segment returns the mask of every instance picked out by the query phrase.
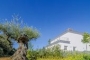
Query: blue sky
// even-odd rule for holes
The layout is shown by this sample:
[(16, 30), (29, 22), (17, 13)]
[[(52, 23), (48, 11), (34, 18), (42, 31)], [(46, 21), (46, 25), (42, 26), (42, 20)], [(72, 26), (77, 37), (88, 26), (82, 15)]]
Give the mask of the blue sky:
[[(48, 44), (48, 40), (51, 39), (55, 38), (57, 36), (61, 33), (65, 31), (67, 28), (71, 28), (77, 31), (82, 32), (89, 32), (90, 34), (90, 0), (0, 0), (0, 19), (4, 19), (7, 18), (8, 20), (11, 19), (13, 14), (17, 14), (22, 17), (23, 21), (29, 25), (30, 26), (36, 27), (38, 31), (39, 31), (41, 35), (36, 41), (32, 41), (32, 45), (33, 44), (35, 49), (38, 48), (42, 48), (42, 47), (47, 45)], [(16, 43), (14, 46), (15, 47), (17, 47)]]

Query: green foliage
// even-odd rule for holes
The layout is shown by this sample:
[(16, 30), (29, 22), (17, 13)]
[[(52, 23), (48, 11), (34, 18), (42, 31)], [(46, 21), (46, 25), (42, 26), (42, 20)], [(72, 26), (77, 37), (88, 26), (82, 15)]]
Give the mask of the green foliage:
[(44, 47), (41, 49), (36, 50), (32, 51), (29, 50), (27, 54), (28, 59), (30, 60), (32, 58), (33, 60), (33, 56), (35, 58), (51, 58), (58, 57), (56, 58), (60, 57), (58, 58), (62, 57), (62, 52), (59, 48), (59, 46), (55, 46), (55, 47), (51, 49), (47, 48), (49, 49), (45, 49)]
[(4, 52), (3, 53), (3, 48), (0, 47), (0, 56), (3, 56)]
[(86, 54), (83, 56), (84, 60), (90, 60), (90, 55), (88, 54)]
[(28, 60), (37, 60), (37, 52), (36, 51), (32, 51), (28, 50), (27, 52), (27, 56)]
[[(35, 29), (37, 28), (30, 27), (19, 21), (22, 19), (18, 18), (18, 16), (14, 16), (13, 19), (6, 21), (8, 20), (4, 20), (4, 22), (0, 22), (0, 54), (2, 54), (9, 55), (7, 54), (12, 55), (15, 50), (15, 49), (12, 48), (13, 42), (11, 41), (17, 41), (18, 42), (21, 36), (22, 39), (21, 40), (23, 39), (25, 43), (27, 42), (27, 44), (29, 40), (35, 39), (39, 37), (39, 32)], [(24, 39), (22, 37), (23, 36), (27, 39)], [(27, 47), (28, 49), (28, 46)]]
[(84, 33), (83, 36), (82, 42), (85, 43), (89, 43), (90, 41), (90, 34), (86, 33)]
[(88, 52), (88, 55), (86, 52), (82, 52), (74, 51), (75, 52), (71, 51), (64, 51), (60, 50), (60, 46), (58, 45), (56, 46), (55, 46), (52, 48), (45, 49), (45, 48), (34, 50), (30, 51), (32, 50), (28, 50), (27, 56), (29, 60), (90, 60), (90, 53), (89, 55), (90, 52)]
[(45, 48), (40, 49), (36, 50), (32, 50), (32, 51), (29, 50), (27, 54), (28, 59), (31, 60), (35, 60), (33, 59), (38, 60), (90, 60), (90, 54), (84, 53), (86, 52), (82, 52), (74, 51), (75, 52), (71, 51), (64, 51), (60, 50), (60, 46), (58, 45), (56, 46), (55, 46), (52, 48), (45, 49)]
[[(38, 60), (90, 60), (90, 54), (88, 54), (80, 52), (77, 53), (77, 52), (72, 53), (74, 54), (68, 53), (70, 55), (67, 55), (67, 57), (62, 58), (58, 56), (53, 58), (38, 58)], [(57, 59), (57, 57), (58, 57), (58, 58)]]
[(0, 23), (0, 31), (7, 35), (8, 36), (10, 36), (8, 37), (15, 40), (19, 40), (17, 39), (23, 34), (27, 35), (28, 36), (28, 40), (35, 39), (39, 37), (39, 33), (38, 32), (35, 28), (27, 26), (23, 23), (21, 22), (19, 23), (20, 18), (17, 17), (19, 16), (17, 16), (13, 17), (14, 18), (10, 21), (11, 20), (7, 21), (3, 22), (5, 23)]
[(7, 40), (6, 35), (0, 34), (0, 56), (4, 56), (7, 55), (5, 56), (12, 55), (15, 51), (13, 49), (12, 45), (10, 45), (8, 41), (7, 42), (6, 38)]
[(62, 51), (60, 49), (60, 45), (57, 45), (52, 48), (53, 54), (55, 56), (63, 57), (62, 56)]

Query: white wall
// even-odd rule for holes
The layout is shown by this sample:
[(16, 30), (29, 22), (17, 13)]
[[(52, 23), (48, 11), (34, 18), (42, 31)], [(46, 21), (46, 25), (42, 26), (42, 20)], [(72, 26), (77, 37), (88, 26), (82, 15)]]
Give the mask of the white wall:
[(73, 49), (74, 45), (75, 46), (77, 51), (84, 51), (85, 49), (85, 43), (84, 45), (81, 41), (83, 37), (82, 35), (69, 32), (65, 34), (60, 37), (68, 37), (69, 39), (71, 48)]
[[(85, 51), (86, 49), (86, 44), (82, 43), (81, 41), (83, 37), (82, 35), (69, 32), (67, 32), (67, 33), (59, 37), (54, 40), (51, 41), (51, 43), (52, 43), (58, 40), (66, 40), (70, 41), (70, 44), (62, 43), (57, 43), (61, 45), (61, 49), (64, 49), (64, 46), (68, 46), (67, 49), (67, 50), (71, 50), (72, 51), (74, 46), (75, 48), (76, 46), (76, 50), (79, 51)], [(89, 47), (90, 43), (87, 47), (87, 50), (90, 51), (90, 45)]]

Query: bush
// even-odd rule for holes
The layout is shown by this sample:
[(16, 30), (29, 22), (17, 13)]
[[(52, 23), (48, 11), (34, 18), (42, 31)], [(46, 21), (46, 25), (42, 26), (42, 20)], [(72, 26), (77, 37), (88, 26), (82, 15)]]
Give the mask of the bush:
[(90, 55), (87, 54), (83, 56), (84, 60), (90, 60)]
[(28, 60), (37, 60), (37, 55), (36, 51), (32, 51), (28, 50), (27, 52), (27, 56)]
[(63, 57), (62, 56), (62, 52), (63, 53), (59, 48), (58, 46), (53, 47), (55, 48), (49, 49), (50, 48), (46, 49), (44, 48), (36, 50), (28, 50), (27, 54), (27, 58), (30, 60), (34, 60), (38, 58), (56, 58), (54, 57), (59, 58)]
[(46, 49), (44, 48), (36, 50), (29, 50), (27, 53), (28, 60), (37, 60), (37, 58), (43, 60), (90, 60), (90, 54), (85, 53), (76, 51), (75, 52), (71, 51), (63, 51), (58, 48), (59, 47), (55, 47), (51, 49)]

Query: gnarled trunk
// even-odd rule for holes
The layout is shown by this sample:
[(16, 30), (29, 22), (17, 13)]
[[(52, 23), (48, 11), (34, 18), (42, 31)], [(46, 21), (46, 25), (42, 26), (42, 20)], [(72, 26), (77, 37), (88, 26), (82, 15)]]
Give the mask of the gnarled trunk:
[(27, 60), (26, 55), (27, 51), (27, 47), (23, 44), (25, 43), (19, 43), (19, 47), (12, 57), (12, 60)]
[(12, 60), (27, 60), (26, 56), (27, 54), (28, 45), (27, 42), (28, 44), (28, 39), (27, 35), (23, 34), (25, 35), (21, 35), (18, 39), (19, 47), (12, 57)]

